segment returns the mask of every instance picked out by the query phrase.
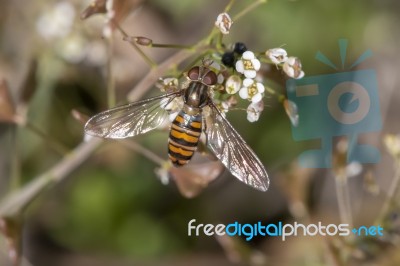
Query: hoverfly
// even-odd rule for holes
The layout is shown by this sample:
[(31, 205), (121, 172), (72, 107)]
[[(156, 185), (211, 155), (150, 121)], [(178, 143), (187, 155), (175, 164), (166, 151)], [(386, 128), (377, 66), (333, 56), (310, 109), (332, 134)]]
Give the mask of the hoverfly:
[[(183, 101), (183, 107), (173, 121), (170, 128), (168, 150), (170, 160), (175, 167), (183, 166), (189, 162), (197, 148), (202, 131), (206, 136), (207, 146), (234, 176), (244, 183), (262, 191), (267, 191), (269, 184), (269, 179), (264, 166), (252, 150), (222, 114), (211, 98), (212, 88), (217, 82), (217, 74), (206, 66), (194, 66), (186, 73), (190, 83), (182, 89), (159, 96), (131, 103), (102, 112), (90, 118), (85, 125), (85, 132), (90, 135), (104, 138), (119, 139), (131, 137), (151, 131), (165, 122), (169, 118), (169, 113), (165, 107), (179, 96)], [(209, 107), (209, 116), (204, 115), (203, 109)]]

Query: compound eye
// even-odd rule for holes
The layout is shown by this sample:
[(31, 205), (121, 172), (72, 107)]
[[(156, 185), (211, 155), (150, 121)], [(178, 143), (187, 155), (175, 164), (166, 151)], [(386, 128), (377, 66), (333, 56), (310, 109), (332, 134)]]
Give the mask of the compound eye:
[(205, 74), (203, 78), (203, 83), (209, 86), (215, 85), (216, 84), (218, 79), (216, 73), (210, 70), (210, 71)]
[(199, 66), (194, 66), (196, 67), (192, 67), (188, 72), (188, 78), (193, 81), (195, 81), (199, 80), (199, 76), (200, 70)]

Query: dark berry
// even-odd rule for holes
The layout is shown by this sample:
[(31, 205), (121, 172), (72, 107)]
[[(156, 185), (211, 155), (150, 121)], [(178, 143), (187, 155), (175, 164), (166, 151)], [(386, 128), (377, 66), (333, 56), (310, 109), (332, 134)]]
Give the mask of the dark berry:
[(224, 65), (228, 67), (234, 67), (235, 59), (234, 53), (232, 52), (226, 52), (222, 55), (222, 59), (221, 60)]
[(238, 42), (236, 44), (235, 42), (234, 48), (234, 52), (240, 55), (241, 55), (248, 50), (247, 49), (247, 48), (244, 43)]

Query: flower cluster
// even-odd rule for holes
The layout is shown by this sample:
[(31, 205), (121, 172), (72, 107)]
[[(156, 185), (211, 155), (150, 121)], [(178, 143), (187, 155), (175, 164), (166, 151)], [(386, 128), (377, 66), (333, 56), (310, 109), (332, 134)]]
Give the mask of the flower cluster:
[(296, 57), (288, 57), (286, 50), (285, 50), (281, 48), (272, 48), (274, 49), (270, 49), (265, 52), (266, 57), (274, 64), (279, 67), (281, 66), (283, 70), (286, 74), (289, 77), (297, 79), (301, 79), (304, 75), (304, 71), (303, 73), (302, 68), (301, 61)]
[(222, 63), (233, 68), (233, 74), (226, 79), (225, 88), (226, 93), (233, 95), (238, 94), (241, 99), (248, 100), (250, 103), (246, 110), (248, 115), (247, 116), (248, 121), (253, 122), (258, 120), (264, 107), (263, 99), (265, 91), (264, 85), (256, 79), (257, 77), (257, 73), (261, 67), (261, 62), (256, 56), (254, 52), (247, 50), (246, 46), (242, 43), (236, 43), (233, 52), (226, 52), (222, 57)]
[[(265, 56), (261, 53), (256, 53), (247, 49), (246, 45), (240, 42), (234, 43), (233, 50), (228, 50), (223, 53), (220, 60), (222, 64), (227, 68), (225, 71), (225, 82), (222, 84), (223, 88), (218, 90), (220, 92), (219, 95), (226, 93), (231, 98), (237, 95), (241, 98), (250, 102), (246, 110), (248, 121), (253, 122), (257, 121), (264, 108), (264, 104), (263, 99), (266, 92), (275, 93), (272, 89), (264, 87), (262, 75), (259, 73), (262, 66), (261, 62), (273, 64), (282, 70), (288, 77), (298, 79), (302, 78), (304, 74), (300, 60), (296, 57), (288, 56), (287, 52), (282, 48), (276, 48), (270, 49), (265, 52)], [(280, 95), (279, 98), (282, 102), (283, 106), (293, 125), (297, 127), (298, 121), (298, 114), (296, 105)], [(215, 25), (223, 35), (228, 34), (233, 22), (227, 13), (221, 13), (217, 19)], [(228, 111), (232, 104), (225, 104), (225, 101), (220, 96), (219, 105), (224, 112)]]
[[(218, 81), (214, 88), (213, 93), (214, 101), (221, 111), (224, 114), (236, 106), (239, 98), (244, 100), (249, 103), (246, 109), (248, 121), (253, 122), (258, 121), (260, 115), (264, 108), (264, 99), (266, 92), (275, 93), (271, 88), (265, 87), (263, 77), (260, 72), (262, 68), (262, 62), (273, 64), (282, 69), (285, 74), (289, 77), (299, 79), (304, 76), (300, 60), (296, 57), (289, 57), (287, 53), (284, 49), (280, 48), (269, 49), (264, 53), (256, 53), (247, 49), (246, 45), (241, 42), (237, 42), (229, 50), (223, 45), (224, 50), (220, 56), (215, 56), (210, 60), (203, 61), (203, 63), (218, 75)], [(222, 36), (228, 34), (233, 23), (228, 13), (220, 13), (215, 21), (215, 25)], [(296, 105), (280, 95), (278, 95), (291, 122), (296, 127), (298, 123), (298, 114)], [(177, 80), (169, 79), (165, 79), (159, 84), (162, 91), (167, 92), (174, 90), (170, 88), (178, 88)], [(172, 102), (164, 108), (176, 111), (181, 103)]]

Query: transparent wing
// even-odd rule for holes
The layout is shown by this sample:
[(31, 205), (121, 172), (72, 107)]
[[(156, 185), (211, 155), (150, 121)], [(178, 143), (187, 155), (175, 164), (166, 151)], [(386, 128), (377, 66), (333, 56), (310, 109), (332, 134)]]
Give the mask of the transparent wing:
[(180, 92), (175, 92), (165, 95), (159, 96), (128, 104), (102, 112), (90, 118), (85, 125), (85, 133), (91, 135), (105, 138), (120, 139), (134, 136), (145, 133), (161, 125), (168, 117), (169, 113), (165, 107), (177, 97), (180, 96)]
[(263, 165), (256, 155), (243, 139), (220, 112), (212, 102), (209, 106), (210, 108), (210, 116), (206, 118), (207, 126), (206, 131), (208, 146), (218, 158), (230, 171), (233, 175), (241, 181), (261, 191), (266, 191), (269, 186), (269, 180), (268, 175)]

